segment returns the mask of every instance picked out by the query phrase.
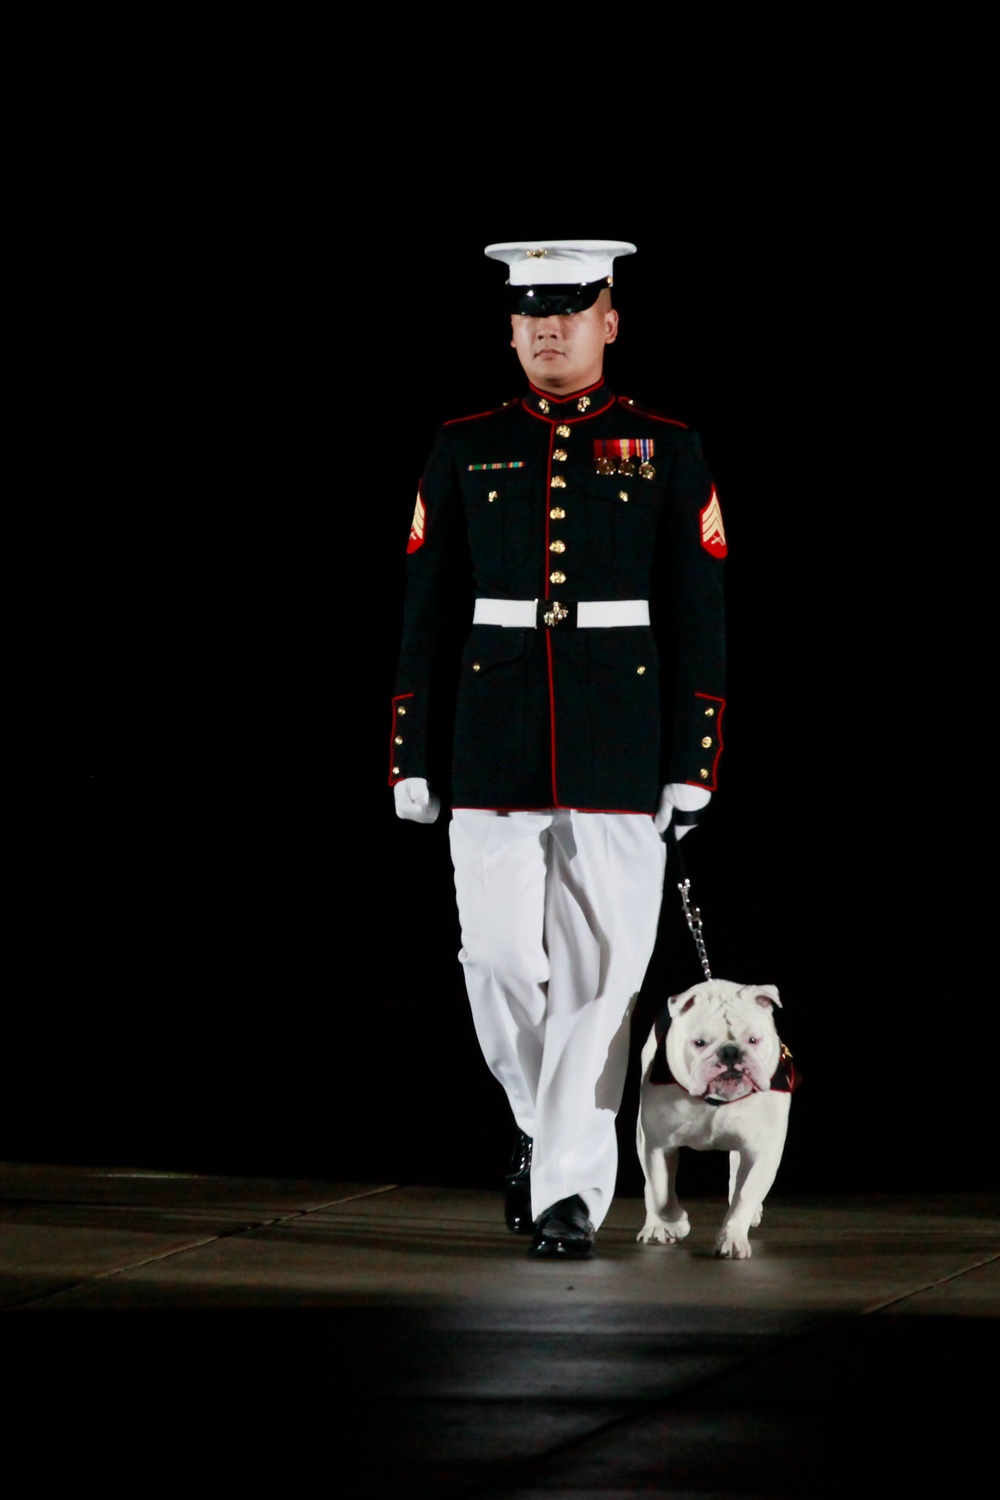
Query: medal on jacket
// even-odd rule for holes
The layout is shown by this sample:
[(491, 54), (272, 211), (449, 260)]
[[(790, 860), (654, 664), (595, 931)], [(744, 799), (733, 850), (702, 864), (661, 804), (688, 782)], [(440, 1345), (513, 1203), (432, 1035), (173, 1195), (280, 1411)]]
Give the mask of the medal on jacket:
[(626, 477), (633, 477), (637, 474), (648, 481), (655, 477), (656, 469), (651, 461), (655, 451), (655, 439), (594, 439), (595, 472), (602, 475), (620, 474)]

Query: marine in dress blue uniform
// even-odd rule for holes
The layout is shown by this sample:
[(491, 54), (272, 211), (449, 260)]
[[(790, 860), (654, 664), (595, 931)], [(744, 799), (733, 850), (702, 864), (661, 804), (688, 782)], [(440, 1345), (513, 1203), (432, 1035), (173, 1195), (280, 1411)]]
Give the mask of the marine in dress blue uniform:
[[(520, 1169), (509, 1179), (508, 1224), (532, 1232), (535, 1255), (586, 1255), (612, 1198), (616, 1165), (614, 1126), (627, 1061), (629, 1017), (655, 938), (665, 859), (659, 833), (672, 815), (688, 827), (715, 788), (722, 745), (724, 648), (722, 568), (727, 546), (719, 501), (696, 434), (682, 423), (613, 392), (603, 377), (603, 348), (618, 332), (609, 292), (613, 258), (634, 248), (617, 241), (544, 241), (487, 247), (509, 265), (513, 340), (529, 383), (522, 395), (495, 410), (445, 422), (421, 477), (410, 535), (402, 649), (392, 715), (389, 777), (400, 815), (427, 822), (435, 815), (434, 784), (444, 779), (428, 759), (428, 734), (431, 682), (451, 598), (471, 575), (474, 603), (459, 675), (451, 772), (452, 840), (467, 986), (484, 1056), (506, 1090), (518, 1125)], [(530, 1181), (531, 1213), (516, 1211)], [(593, 377), (567, 390), (578, 370)]]

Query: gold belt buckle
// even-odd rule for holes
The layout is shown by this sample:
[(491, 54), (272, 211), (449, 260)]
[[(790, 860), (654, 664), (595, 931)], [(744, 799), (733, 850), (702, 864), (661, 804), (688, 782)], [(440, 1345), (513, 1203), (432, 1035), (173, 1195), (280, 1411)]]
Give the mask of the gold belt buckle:
[(562, 606), (559, 601), (553, 600), (548, 610), (544, 613), (542, 618), (546, 626), (550, 628), (554, 627), (569, 616), (569, 610)]

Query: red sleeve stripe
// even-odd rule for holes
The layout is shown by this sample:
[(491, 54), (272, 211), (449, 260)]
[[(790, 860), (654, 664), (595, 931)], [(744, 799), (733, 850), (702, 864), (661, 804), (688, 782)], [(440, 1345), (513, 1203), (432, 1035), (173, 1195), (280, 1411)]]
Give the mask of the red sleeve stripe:
[[(413, 698), (413, 692), (396, 696), (392, 700), (392, 717), (390, 734), (389, 757), (389, 785), (392, 786), (405, 777), (397, 761), (398, 746), (396, 744), (396, 736), (401, 733), (398, 726), (400, 705)], [(403, 715), (404, 720), (406, 716), (404, 708)]]
[(695, 781), (689, 778), (687, 784), (699, 786), (711, 792), (717, 791), (717, 767), (724, 745), (722, 733), (722, 721), (726, 704), (724, 699), (703, 693), (695, 693), (695, 698), (715, 707), (716, 712), (712, 717), (714, 728), (713, 736), (715, 747), (708, 778)]

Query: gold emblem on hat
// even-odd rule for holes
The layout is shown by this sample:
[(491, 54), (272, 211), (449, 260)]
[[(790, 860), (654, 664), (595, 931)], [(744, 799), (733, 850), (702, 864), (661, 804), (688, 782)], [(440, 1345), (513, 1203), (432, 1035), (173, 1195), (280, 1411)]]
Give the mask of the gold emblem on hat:
[(530, 249), (526, 250), (526, 257), (532, 259), (545, 257), (548, 251), (544, 248), (538, 248), (536, 249)]

